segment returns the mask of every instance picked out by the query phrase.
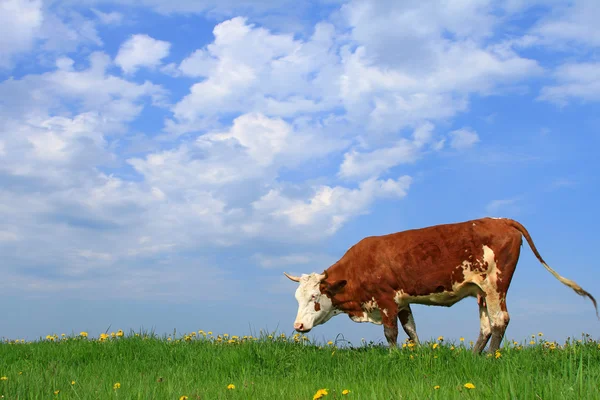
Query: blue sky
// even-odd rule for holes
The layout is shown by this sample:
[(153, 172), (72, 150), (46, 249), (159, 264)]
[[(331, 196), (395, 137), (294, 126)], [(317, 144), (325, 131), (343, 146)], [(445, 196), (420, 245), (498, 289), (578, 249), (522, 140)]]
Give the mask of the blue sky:
[[(33, 339), (45, 334), (146, 328), (161, 333), (209, 330), (239, 335), (274, 328), (290, 334), (297, 309), (293, 284), (281, 274), (321, 272), (362, 237), (486, 216), (512, 217), (526, 225), (543, 257), (555, 269), (599, 297), (598, 227), (600, 112), (600, 11), (591, 0), (418, 2), (329, 0), (324, 2), (147, 0), (133, 1), (51, 1), (7, 0), (0, 2), (0, 286), (3, 314), (0, 337)], [(552, 340), (587, 332), (598, 338), (600, 327), (590, 303), (554, 280), (525, 246), (507, 300), (512, 319), (506, 336), (520, 340), (541, 330)], [(451, 308), (417, 306), (413, 308), (420, 337), (475, 338), (479, 330), (476, 301), (467, 299)], [(383, 340), (383, 328), (338, 316), (309, 335), (327, 340), (339, 333), (351, 341)]]

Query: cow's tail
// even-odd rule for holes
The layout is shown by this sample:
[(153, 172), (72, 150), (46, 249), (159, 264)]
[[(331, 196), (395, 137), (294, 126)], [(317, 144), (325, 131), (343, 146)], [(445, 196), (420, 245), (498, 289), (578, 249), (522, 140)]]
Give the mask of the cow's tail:
[(592, 301), (595, 308), (597, 317), (600, 319), (598, 311), (597, 303), (594, 297), (588, 292), (583, 289), (575, 282), (560, 275), (549, 266), (543, 259), (539, 253), (529, 233), (525, 227), (518, 222), (513, 220), (507, 219), (508, 224), (518, 230), (525, 238), (534, 254), (544, 267), (557, 279), (562, 283), (572, 289), (578, 294), (582, 296), (587, 297)]

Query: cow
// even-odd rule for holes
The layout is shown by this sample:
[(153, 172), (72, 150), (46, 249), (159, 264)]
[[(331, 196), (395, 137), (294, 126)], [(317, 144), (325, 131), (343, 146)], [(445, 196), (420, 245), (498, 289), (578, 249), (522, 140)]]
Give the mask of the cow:
[(283, 273), (291, 280), (300, 283), (295, 293), (299, 306), (293, 329), (304, 334), (336, 315), (346, 313), (354, 322), (368, 322), (383, 325), (386, 339), (391, 349), (396, 346), (398, 333), (398, 320), (411, 341), (420, 344), (410, 304), (444, 306), (449, 307), (466, 297), (476, 297), (479, 309), (480, 333), (473, 350), (477, 354), (483, 351), (491, 337), (489, 352), (495, 352), (499, 348), (510, 318), (506, 305), (506, 295), (520, 255), (523, 236), (540, 263), (557, 279), (580, 295), (590, 298), (596, 310), (596, 316), (600, 319), (595, 298), (576, 283), (559, 275), (541, 257), (529, 233), (522, 224), (512, 219), (487, 217), (463, 222), (439, 225), (380, 236), (366, 237), (350, 248), (339, 260), (321, 273), (304, 274), (299, 277)]

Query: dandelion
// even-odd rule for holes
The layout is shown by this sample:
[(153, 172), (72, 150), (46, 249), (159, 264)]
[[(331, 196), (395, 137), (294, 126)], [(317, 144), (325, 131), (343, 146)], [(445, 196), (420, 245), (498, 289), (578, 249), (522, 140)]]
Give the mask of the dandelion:
[(54, 395), (58, 395), (60, 392), (60, 390), (56, 390), (52, 393), (54, 393)]
[(5, 376), (1, 376), (3, 377), (0, 377), (0, 381), (7, 381), (8, 379), (9, 378)]
[(440, 389), (440, 385), (435, 385), (434, 388), (434, 390), (436, 390)]
[(329, 345), (333, 345), (333, 342), (332, 341), (328, 341), (327, 344)]
[(475, 389), (475, 385), (474, 384), (469, 382), (470, 383), (465, 383), (464, 386), (466, 389)]
[(319, 389), (313, 397), (313, 400), (321, 399), (323, 396), (327, 396), (328, 394), (328, 393), (327, 389)]
[(122, 330), (118, 330), (117, 332), (117, 336), (119, 337), (123, 337), (124, 336), (124, 332)]
[(534, 345), (535, 344), (535, 340), (534, 342), (533, 340), (529, 342), (530, 345)]
[(61, 337), (65, 338), (64, 337), (67, 335), (65, 333), (61, 333)]
[(17, 374), (22, 375), (24, 373), (21, 371)]
[(542, 337), (543, 335), (542, 331), (541, 333), (540, 331), (538, 334), (539, 337)]
[(450, 348), (451, 351), (455, 350), (455, 347), (452, 345)]
[(188, 396), (183, 395), (183, 396), (180, 397), (179, 400), (188, 400)]
[(495, 354), (495, 358), (497, 359), (501, 357), (501, 352), (498, 350), (496, 350)]
[(212, 335), (213, 333), (214, 332), (210, 331), (209, 330), (208, 335)]
[(464, 337), (460, 337), (459, 340), (460, 342), (464, 342), (465, 338), (464, 340)]
[(439, 336), (437, 340), (439, 341), (443, 341), (444, 340), (443, 336)]
[(439, 347), (438, 343), (434, 343), (432, 347), (433, 349), (437, 349), (435, 348)]
[(235, 385), (233, 384), (229, 384), (227, 387), (228, 390), (233, 390), (235, 389)]
[(342, 395), (346, 395), (350, 393), (350, 390), (346, 389), (342, 390)]
[(223, 335), (224, 338), (228, 338), (229, 336), (230, 335), (226, 333), (224, 334)]
[(117, 389), (121, 388), (121, 384), (118, 382), (113, 385), (113, 390), (117, 390)]
[(82, 331), (81, 333), (80, 331), (80, 336), (84, 337), (88, 337), (88, 333), (84, 331)]
[(75, 385), (76, 383), (77, 382), (73, 380), (72, 382), (71, 380), (71, 385)]
[(46, 339), (50, 341), (54, 341), (55, 339), (53, 336), (49, 335), (48, 336), (47, 334)]

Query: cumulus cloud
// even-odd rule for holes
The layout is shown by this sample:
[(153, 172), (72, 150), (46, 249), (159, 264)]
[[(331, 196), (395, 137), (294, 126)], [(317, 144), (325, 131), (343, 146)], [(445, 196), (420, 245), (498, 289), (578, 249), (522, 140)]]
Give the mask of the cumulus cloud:
[(531, 34), (536, 35), (539, 39), (538, 43), (562, 48), (570, 44), (583, 45), (592, 47), (596, 47), (600, 45), (600, 28), (596, 22), (600, 17), (600, 10), (595, 0), (575, 0), (569, 2), (556, 4), (556, 8), (553, 13), (546, 14), (531, 30)]
[(308, 200), (296, 199), (286, 195), (279, 190), (273, 189), (252, 204), (256, 212), (270, 217), (276, 221), (281, 221), (294, 228), (310, 226), (314, 229), (312, 235), (319, 237), (324, 233), (330, 235), (334, 233), (346, 222), (351, 218), (368, 212), (370, 206), (378, 198), (390, 198), (399, 199), (405, 196), (412, 180), (409, 176), (403, 176), (396, 180), (392, 179), (382, 180), (371, 179), (361, 182), (357, 188), (353, 189), (337, 186), (321, 186), (314, 189), (314, 194)]
[(467, 149), (471, 147), (480, 141), (478, 134), (474, 131), (468, 128), (463, 128), (449, 132), (450, 140), (450, 146), (457, 150), (463, 150)]
[(42, 2), (39, 0), (8, 0), (0, 2), (0, 24), (1, 28), (0, 41), (0, 68), (6, 68), (10, 66), (14, 56), (29, 51), (33, 46), (40, 29), (43, 21)]
[(131, 75), (141, 67), (153, 68), (158, 66), (162, 63), (162, 59), (168, 56), (171, 44), (165, 41), (155, 39), (145, 34), (135, 34), (122, 44), (115, 59), (115, 64), (121, 67), (124, 72)]
[(538, 99), (555, 103), (562, 106), (566, 105), (569, 100), (596, 101), (600, 101), (600, 62), (584, 62), (582, 63), (570, 63), (559, 66), (554, 75), (557, 84), (544, 86), (541, 91)]

